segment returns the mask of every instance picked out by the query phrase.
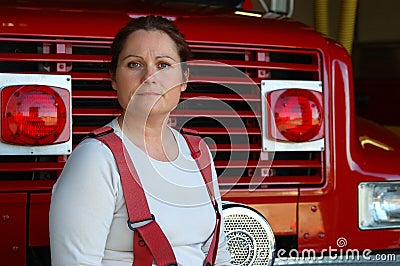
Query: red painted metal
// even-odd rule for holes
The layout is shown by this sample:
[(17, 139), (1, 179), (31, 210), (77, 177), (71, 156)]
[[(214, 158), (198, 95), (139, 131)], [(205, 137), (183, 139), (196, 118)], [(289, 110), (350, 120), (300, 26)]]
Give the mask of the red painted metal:
[(62, 162), (8, 162), (6, 163), (0, 163), (0, 172), (10, 172), (17, 171), (15, 172), (24, 171), (58, 171), (63, 169), (64, 163)]
[(70, 73), (69, 73), (74, 80), (102, 80), (109, 81), (110, 79), (110, 77), (108, 73), (86, 73), (72, 72)]
[(256, 102), (260, 102), (260, 95), (256, 95), (250, 94), (247, 95), (243, 94), (240, 95), (236, 94), (227, 94), (211, 93), (205, 96), (204, 93), (197, 93), (183, 92), (181, 96), (181, 100), (189, 100), (194, 98), (197, 100), (201, 99), (208, 100), (233, 101), (237, 101)]
[(207, 76), (199, 76), (191, 75), (189, 78), (189, 82), (198, 82), (211, 83), (224, 85), (231, 84), (240, 84), (245, 85), (260, 84), (261, 79), (257, 79), (253, 80), (246, 78), (242, 76), (238, 77), (237, 76), (233, 77), (227, 77), (221, 78), (223, 77)]
[(106, 63), (110, 61), (108, 57), (93, 55), (84, 55), (62, 54), (31, 54), (25, 53), (23, 54), (0, 54), (0, 61), (6, 62), (10, 61), (15, 62), (44, 62), (42, 61), (51, 62), (80, 62), (101, 63)]
[(170, 116), (173, 117), (222, 117), (227, 118), (231, 117), (233, 118), (237, 117), (244, 118), (260, 118), (262, 114), (257, 114), (251, 111), (238, 111), (232, 110), (233, 111), (220, 110), (216, 111), (218, 112), (207, 110), (174, 110), (171, 114)]
[(261, 133), (259, 128), (238, 128), (230, 127), (229, 129), (219, 128), (213, 128), (209, 127), (203, 128), (195, 128), (197, 127), (193, 128), (200, 133), (199, 134), (209, 135), (210, 134), (224, 134), (228, 133), (231, 135), (240, 135), (244, 134), (253, 135), (258, 135)]
[(319, 176), (313, 176), (307, 175), (309, 176), (293, 176), (275, 177), (263, 176), (243, 177), (239, 178), (235, 177), (220, 177), (219, 183), (222, 188), (227, 187), (238, 187), (239, 191), (241, 186), (245, 186), (243, 187), (249, 188), (257, 184), (261, 187), (271, 185), (278, 185), (276, 184), (283, 185), (281, 184), (294, 186), (303, 185), (311, 185), (322, 184), (324, 180)]
[[(228, 60), (218, 60), (218, 62), (210, 61), (189, 61), (189, 67), (192, 66), (227, 67), (245, 68), (268, 69), (292, 70), (301, 71), (318, 72), (319, 70), (318, 65), (314, 63), (312, 64), (300, 64), (278, 63), (269, 62), (255, 61), (250, 61)], [(272, 51), (267, 51), (270, 52)]]
[[(55, 180), (6, 180), (8, 181), (3, 181), (1, 182), (0, 191), (0, 195), (5, 194), (9, 195), (8, 194), (3, 192), (21, 192), (42, 191), (50, 191), (55, 182)], [(13, 201), (12, 196), (9, 201)]]
[[(329, 135), (326, 133), (326, 149), (331, 152), (325, 152), (325, 174), (327, 181), (324, 187), (319, 189), (307, 188), (300, 188), (298, 232), (299, 248), (321, 250), (328, 247), (337, 248), (337, 238), (346, 238), (348, 245), (344, 248), (366, 250), (399, 249), (400, 229), (375, 230), (361, 231), (358, 227), (357, 187), (360, 182), (370, 182), (400, 180), (400, 167), (398, 163), (399, 153), (398, 148), (391, 152), (376, 154), (360, 149), (360, 143), (355, 130), (360, 128), (360, 123), (356, 122), (354, 114), (351, 60), (348, 54), (339, 46), (332, 41), (323, 56), (330, 64), (326, 65), (325, 77), (327, 81), (324, 85), (332, 91), (326, 103), (331, 111), (326, 118)], [(368, 133), (387, 143), (400, 141), (393, 135), (384, 135), (382, 129)], [(312, 206), (316, 206), (316, 211), (311, 210)]]
[(48, 224), (49, 214), (49, 210), (51, 195), (51, 193), (34, 193), (30, 195), (29, 210), (28, 228), (29, 232), (28, 239), (28, 244), (30, 247), (35, 246), (45, 246), (49, 245), (49, 234), (48, 236), (49, 228)]
[(262, 165), (268, 166), (272, 168), (317, 168), (321, 167), (321, 162), (316, 161), (302, 160), (296, 160), (294, 164), (293, 161), (285, 160), (258, 161), (254, 160), (232, 161), (233, 160), (227, 161), (222, 161), (220, 160), (215, 162), (215, 167), (218, 168), (224, 168), (228, 167), (235, 168), (243, 168), (244, 166), (251, 167), (256, 167), (259, 163)]
[(270, 223), (275, 235), (279, 236), (284, 235), (297, 235), (297, 216), (296, 212), (297, 208), (298, 190), (297, 188), (287, 188), (283, 189), (275, 188), (260, 188), (255, 190), (248, 186), (245, 186), (239, 189), (221, 188), (221, 192), (222, 196), (234, 202), (241, 202), (257, 209), (268, 221)]
[[(203, 127), (193, 127), (194, 131), (195, 129), (199, 134), (204, 135), (209, 135), (213, 134), (218, 135), (226, 135), (228, 131), (226, 131), (228, 130), (223, 128)], [(232, 135), (241, 135), (245, 134), (252, 135), (260, 135), (261, 133), (260, 129), (258, 128), (238, 128), (230, 127), (229, 130), (229, 134)], [(73, 134), (86, 134), (92, 131), (97, 128), (99, 127), (95, 126), (75, 126), (73, 129)], [(262, 148), (258, 146), (260, 150)]]
[(252, 144), (218, 144), (214, 145), (210, 144), (208, 145), (211, 151), (259, 151), (261, 150), (259, 146), (260, 145)]
[(121, 109), (119, 108), (101, 108), (103, 109), (95, 108), (74, 108), (73, 112), (73, 116), (107, 116), (114, 117), (121, 114)]
[(117, 96), (116, 91), (73, 91), (72, 94), (72, 98), (75, 99), (95, 99), (93, 98), (100, 99), (117, 99)]
[[(268, 38), (268, 44), (272, 46), (297, 48), (298, 47), (306, 48), (323, 47), (326, 42), (320, 35), (306, 27), (300, 23), (289, 20), (280, 20), (238, 17), (235, 18), (236, 22), (234, 27), (232, 27), (232, 19), (224, 16), (216, 17), (210, 17), (198, 16), (200, 17), (187, 19), (184, 17), (178, 17), (175, 23), (179, 26), (189, 42), (223, 44), (232, 44), (239, 45), (244, 44), (261, 45), (265, 45), (265, 39), (263, 36), (274, 36), (274, 38)], [(101, 12), (97, 13), (92, 11), (69, 12), (67, 17), (65, 11), (54, 9), (46, 12), (43, 7), (36, 10), (29, 10), (29, 16), (25, 15), (27, 10), (2, 7), (4, 24), (1, 31), (3, 35), (28, 35), (31, 33), (38, 37), (45, 36), (63, 37), (66, 38), (79, 36), (85, 38), (95, 38), (101, 40), (108, 40), (113, 37), (117, 30), (129, 20), (127, 13), (128, 7), (124, 6), (122, 10), (117, 7), (113, 8), (113, 12)], [(213, 31), (209, 32), (209, 25), (213, 25)], [(259, 28), (262, 28), (263, 35), (260, 36)], [(47, 21), (53, 21), (49, 25)], [(237, 34), (242, 31), (245, 34)], [(103, 23), (106, 19), (107, 23)], [(282, 41), (285, 40), (284, 45)]]
[(1, 239), (0, 243), (1, 265), (13, 265), (20, 266), (25, 265), (26, 257), (26, 217), (27, 197), (27, 193), (0, 193), (0, 231)]

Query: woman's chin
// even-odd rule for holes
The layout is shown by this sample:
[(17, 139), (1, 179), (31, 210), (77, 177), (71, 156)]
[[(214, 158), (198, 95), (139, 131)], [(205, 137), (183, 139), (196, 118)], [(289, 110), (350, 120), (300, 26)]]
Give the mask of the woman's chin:
[(156, 104), (156, 105), (144, 102), (142, 102), (131, 106), (126, 110), (125, 115), (142, 119), (145, 119), (157, 116), (164, 116), (169, 114), (171, 110), (170, 109), (172, 108), (165, 108), (161, 107)]

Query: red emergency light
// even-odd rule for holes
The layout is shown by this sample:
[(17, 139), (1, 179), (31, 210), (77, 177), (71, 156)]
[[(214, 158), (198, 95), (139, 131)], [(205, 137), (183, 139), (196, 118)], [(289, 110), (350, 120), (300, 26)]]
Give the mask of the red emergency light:
[(290, 88), (292, 89), (283, 89), (271, 91), (267, 95), (267, 102), (271, 109), (271, 114), (268, 121), (269, 127), (268, 134), (270, 138), (278, 141), (291, 142), (306, 142), (324, 138), (322, 98), (322, 93), (317, 91), (304, 89)]
[(28, 145), (33, 146), (48, 145), (66, 142), (70, 139), (70, 122), (68, 117), (70, 108), (70, 92), (65, 89), (53, 86), (41, 85), (17, 85), (5, 87), (1, 91), (1, 140), (6, 143), (20, 145)]

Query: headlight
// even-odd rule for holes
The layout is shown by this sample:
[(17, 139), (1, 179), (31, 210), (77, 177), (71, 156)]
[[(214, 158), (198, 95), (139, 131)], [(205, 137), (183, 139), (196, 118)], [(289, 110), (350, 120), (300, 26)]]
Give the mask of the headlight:
[(394, 228), (400, 228), (400, 182), (384, 182), (370, 183), (364, 182), (366, 183), (360, 183), (358, 187), (359, 228), (364, 230), (371, 229)]

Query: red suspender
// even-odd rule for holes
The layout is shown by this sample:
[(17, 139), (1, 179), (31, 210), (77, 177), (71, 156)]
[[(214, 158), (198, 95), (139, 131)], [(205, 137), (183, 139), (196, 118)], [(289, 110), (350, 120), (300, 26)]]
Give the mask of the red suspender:
[(214, 265), (217, 254), (221, 223), (221, 216), (219, 210), (217, 201), (214, 193), (212, 176), (211, 161), (208, 150), (207, 145), (200, 136), (192, 135), (194, 132), (187, 129), (182, 129), (181, 131), (191, 151), (192, 156), (196, 162), (200, 170), (213, 205), (216, 215), (216, 222), (212, 240), (210, 246), (209, 251), (203, 265), (208, 266)]
[(88, 137), (95, 137), (103, 142), (112, 152), (116, 161), (120, 175), (129, 218), (128, 223), (129, 228), (134, 231), (134, 259), (133, 266), (144, 266), (151, 265), (154, 257), (156, 264), (162, 266), (173, 265), (177, 265), (175, 257), (170, 244), (153, 216), (150, 212), (146, 198), (137, 173), (131, 161), (125, 151), (121, 138), (114, 134), (112, 127), (105, 127), (91, 133)]
[[(154, 215), (150, 213), (147, 201), (137, 173), (129, 156), (125, 151), (121, 138), (114, 134), (112, 127), (104, 127), (89, 133), (89, 137), (96, 138), (104, 143), (113, 153), (119, 171), (128, 213), (128, 227), (134, 231), (134, 257), (133, 266), (147, 266), (152, 264), (153, 258), (158, 266), (171, 266), (178, 265), (171, 246), (159, 225), (155, 220)], [(186, 140), (194, 158), (200, 170), (207, 187), (213, 205), (216, 212), (216, 223), (209, 251), (203, 265), (209, 266), (214, 265), (218, 246), (221, 218), (219, 211), (217, 202), (214, 196), (214, 191), (212, 185), (212, 174), (208, 150), (201, 138), (197, 136), (183, 134)]]

